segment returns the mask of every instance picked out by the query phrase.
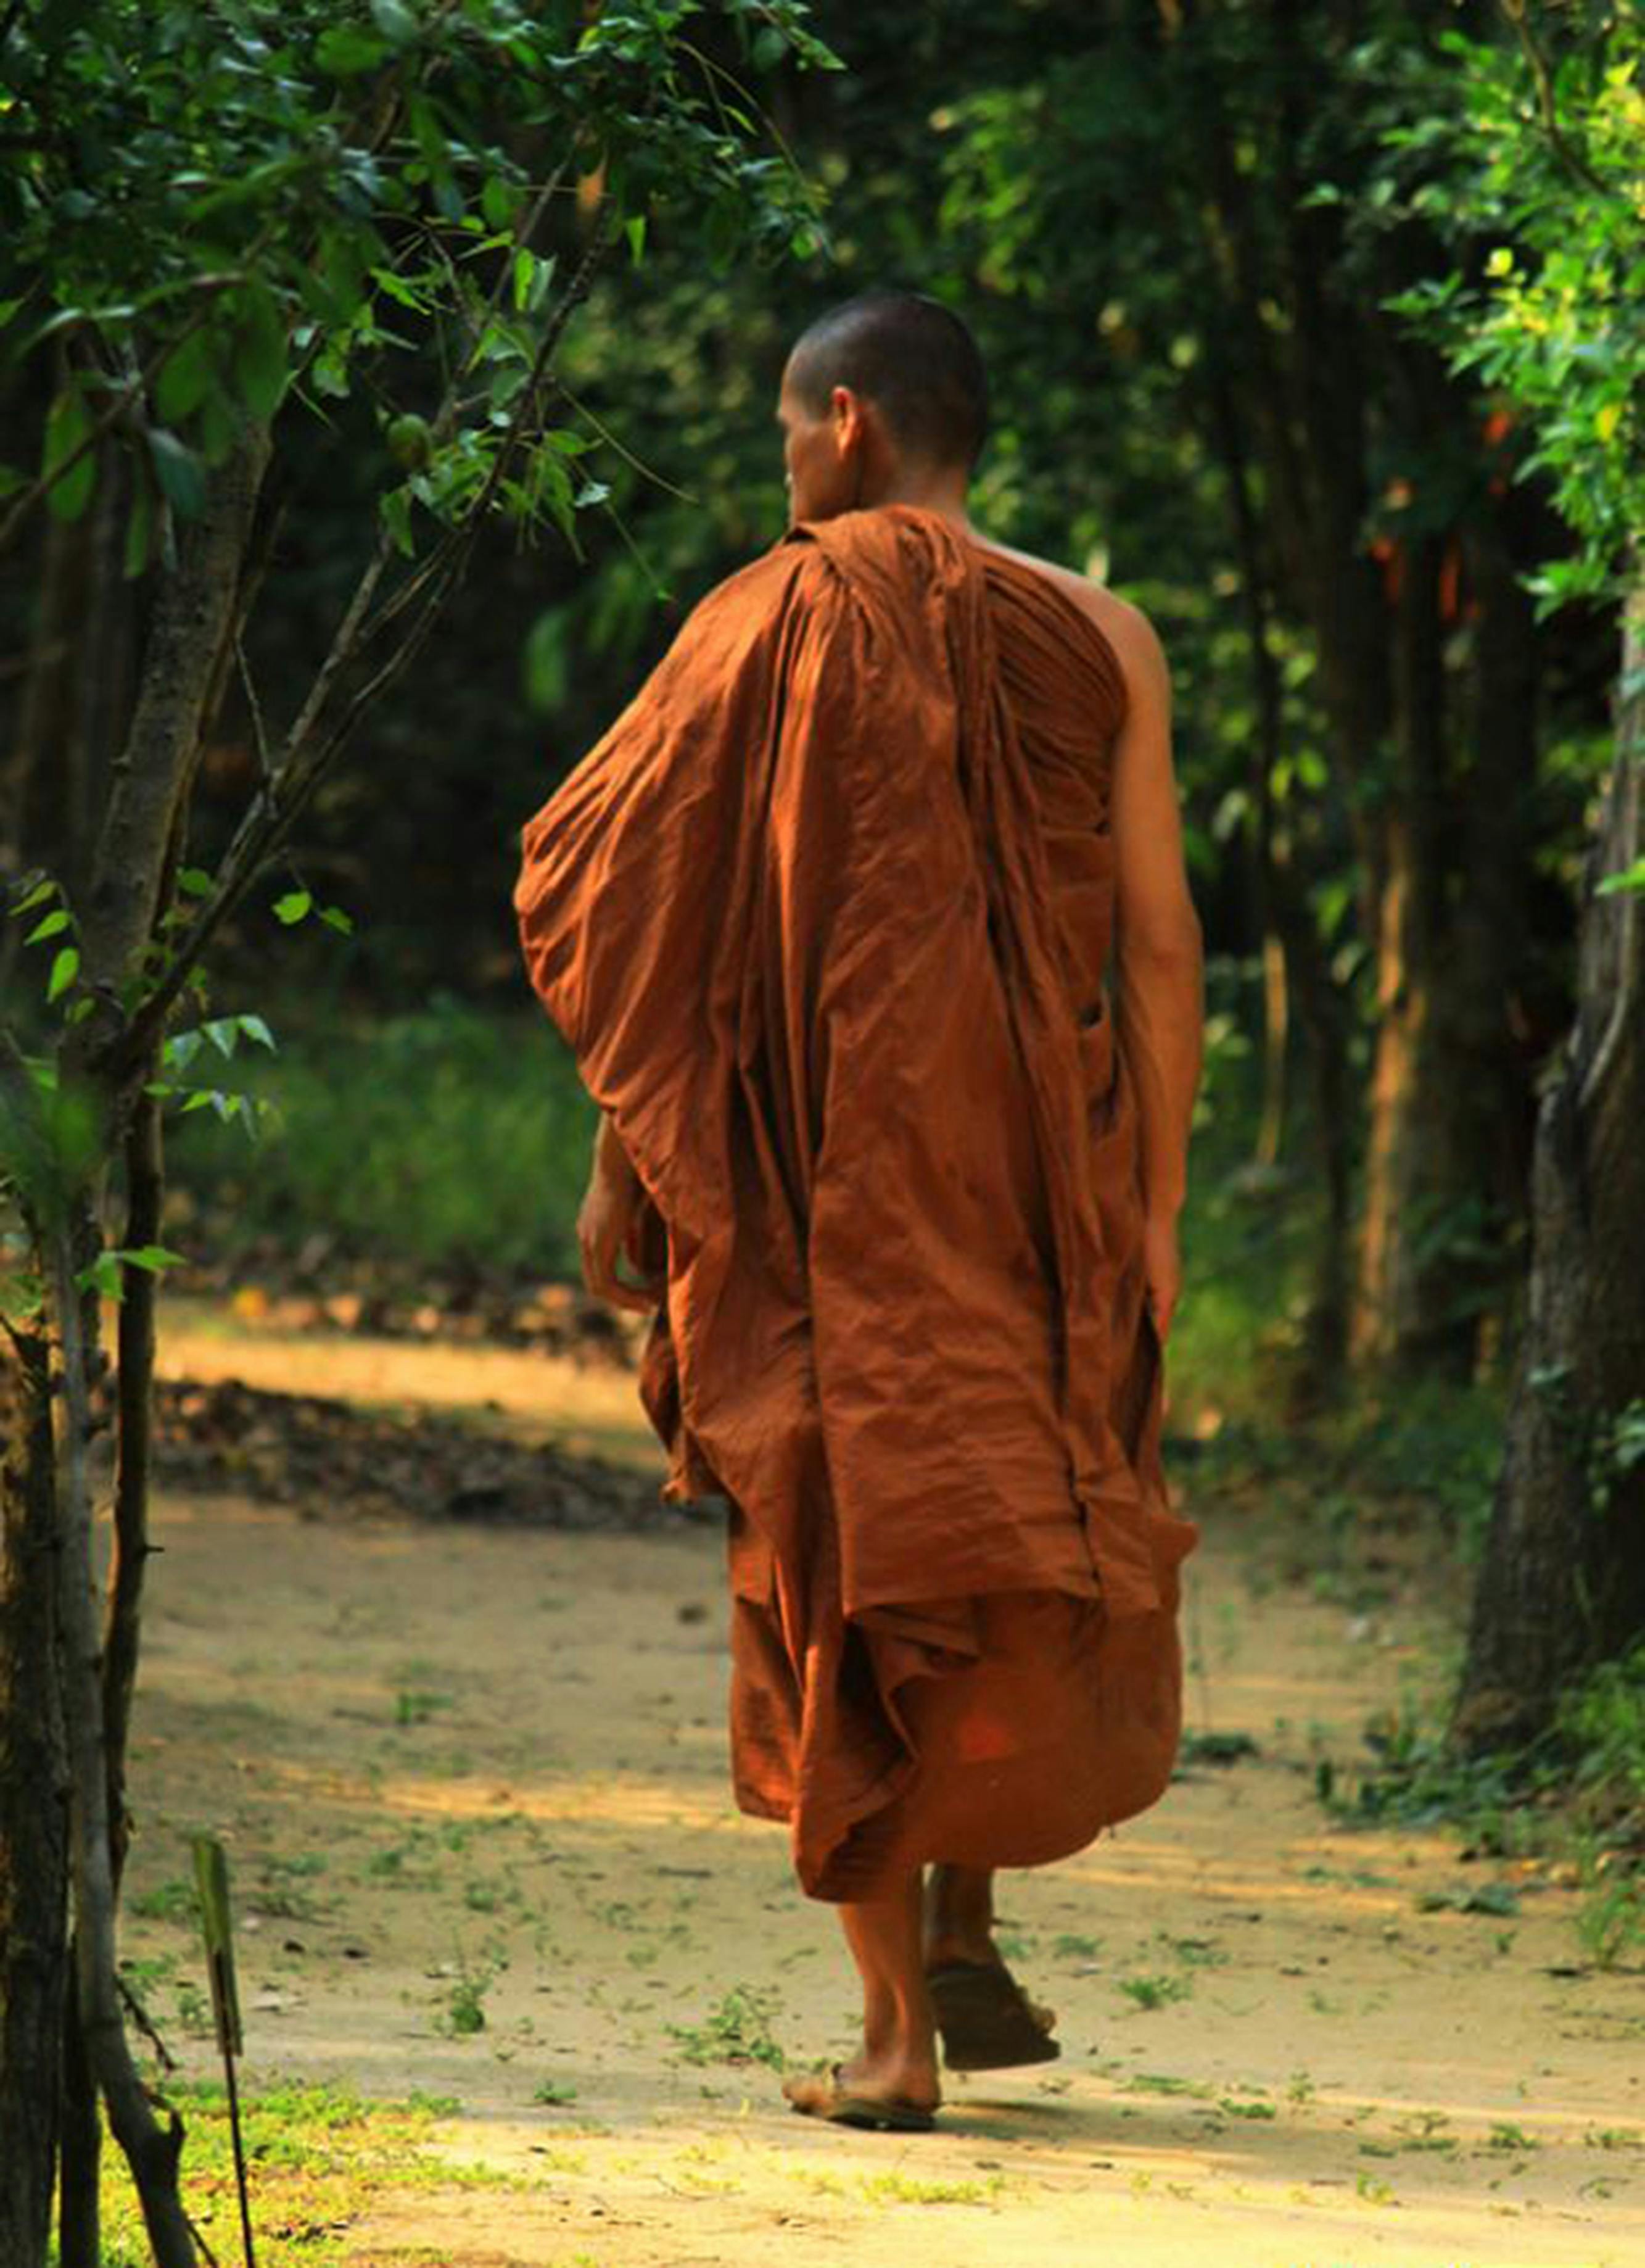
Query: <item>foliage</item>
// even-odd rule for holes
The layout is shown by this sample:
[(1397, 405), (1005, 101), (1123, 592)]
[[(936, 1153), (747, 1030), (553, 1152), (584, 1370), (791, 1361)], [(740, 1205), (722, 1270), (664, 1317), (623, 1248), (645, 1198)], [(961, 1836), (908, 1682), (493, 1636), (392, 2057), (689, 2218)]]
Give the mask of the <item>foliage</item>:
[(1546, 567), (1536, 584), (1546, 609), (1574, 597), (1621, 596), (1636, 571), (1630, 556), (1645, 523), (1645, 408), (1638, 385), (1645, 350), (1645, 25), (1631, 11), (1583, 8), (1562, 12), (1518, 7), (1519, 45), (1482, 43), (1451, 32), (1440, 42), (1444, 67), (1425, 76), (1428, 99), (1416, 118), (1390, 126), (1386, 139), (1413, 210), (1433, 221), (1464, 254), (1457, 271), (1417, 284), (1393, 303), (1445, 345), (1454, 369), (1472, 372), (1524, 421), (1531, 437), (1518, 471), (1540, 477), (1578, 547), (1573, 556)]
[[(466, 1007), (447, 995), (418, 1010), (364, 1024), (340, 1017), (288, 1036), (277, 1062), (249, 1065), (239, 1076), (250, 1094), (277, 1101), (277, 1117), (254, 1146), (224, 1141), (201, 1121), (180, 1130), (173, 1145), (174, 1173), (198, 1233), (204, 1230), (215, 1259), (234, 1270), (270, 1244), (292, 1255), (320, 1224), (340, 1251), (393, 1272), (499, 1268), (534, 1276), (575, 1267), (574, 1224), (594, 1116), (566, 1053), (540, 1018), (503, 1018)], [(175, 1239), (188, 1241), (188, 1221), (180, 1219)]]
[[(765, 68), (786, 52), (826, 62), (792, 0), (722, 0), (717, 9), (654, 0), (590, 12), (571, 0), (528, 9), (510, 0), (376, 0), (368, 7), (227, 0), (214, 7), (77, 2), (14, 11), (8, 51), (7, 140), (24, 153), (0, 184), (3, 300), (14, 359), (54, 341), (62, 372), (46, 423), (40, 471), (60, 517), (83, 513), (107, 463), (92, 444), (105, 433), (118, 443), (130, 482), (126, 569), (138, 573), (165, 539), (170, 516), (195, 517), (243, 418), (270, 418), (290, 394), (323, 418), (358, 387), (376, 412), (384, 519), (400, 550), (414, 550), (419, 514), (449, 525), (487, 494), (510, 517), (562, 527), (591, 499), (576, 471), (587, 437), (538, 420), (517, 461), (503, 468), (513, 407), (538, 383), (565, 278), (556, 276), (580, 182), (599, 184), (585, 209), (641, 256), (650, 217), (686, 210), (722, 258), (744, 245), (777, 249), (817, 226), (808, 194), (789, 167), (762, 149), (736, 73), (693, 37), (717, 16)], [(540, 223), (552, 213), (561, 244), (535, 249)], [(446, 399), (430, 423), (431, 389), (443, 379)]]
[[(1518, 1752), (1460, 1756), (1443, 1728), (1409, 1701), (1366, 1728), (1372, 1764), (1344, 1774), (1328, 1759), (1318, 1766), (1318, 1793), (1333, 1813), (1346, 1823), (1448, 1823), (1463, 1830), (1476, 1852), (1560, 1864), (1569, 1870), (1583, 1894), (1573, 1926), (1587, 1958), (1608, 1969), (1645, 1940), (1645, 1649), (1644, 1643), (1620, 1659), (1601, 1664), (1563, 1696), (1548, 1734)], [(1487, 1883), (1443, 1901), (1459, 1911), (1500, 1915), (1513, 1911), (1508, 1887)]]

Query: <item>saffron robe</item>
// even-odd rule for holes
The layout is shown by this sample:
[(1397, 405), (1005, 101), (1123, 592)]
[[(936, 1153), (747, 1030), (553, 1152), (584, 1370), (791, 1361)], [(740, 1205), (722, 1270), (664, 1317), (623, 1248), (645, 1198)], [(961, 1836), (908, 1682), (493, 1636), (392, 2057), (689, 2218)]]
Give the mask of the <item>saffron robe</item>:
[[(667, 1291), (642, 1381), (679, 1495), (719, 1490), (731, 1503), (734, 1784), (744, 1809), (789, 1821), (802, 1886), (825, 1898), (871, 1896), (911, 1842), (887, 1830), (933, 1771), (919, 1747), (934, 1688), (982, 1673), (1004, 1600), (1061, 1598), (1070, 1654), (1090, 1671), (1085, 1729), (1055, 1770), (1086, 1792), (1083, 1829), (1025, 1839), (1069, 1847), (1156, 1798), (1168, 1778), (1179, 1724), (1176, 1567), (1194, 1534), (1170, 1511), (1159, 1465), (1159, 1355), (1143, 1302), (1135, 1103), (1103, 990), (1114, 896), (1106, 791), (1125, 689), (1115, 654), (1084, 611), (1043, 575), (974, 544), (938, 515), (893, 506), (803, 526), (701, 602), (636, 699), (526, 828), (516, 902), (529, 975), (644, 1185), (665, 1234)], [(980, 1746), (1010, 1749), (1012, 1727), (996, 1723)]]

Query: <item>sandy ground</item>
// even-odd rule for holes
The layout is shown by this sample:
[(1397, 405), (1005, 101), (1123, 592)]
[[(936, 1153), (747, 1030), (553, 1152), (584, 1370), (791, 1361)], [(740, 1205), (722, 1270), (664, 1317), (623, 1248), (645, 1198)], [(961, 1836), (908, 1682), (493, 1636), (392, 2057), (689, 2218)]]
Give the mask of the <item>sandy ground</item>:
[[(719, 2053), (767, 2038), (800, 2066), (849, 2045), (851, 1984), (832, 1917), (793, 1890), (781, 1831), (739, 1818), (725, 1786), (720, 1541), (714, 1531), (585, 1538), (302, 1520), (224, 1498), (163, 1504), (133, 1769), (140, 1823), (125, 1941), (167, 2020), (198, 2007), (182, 1889), (191, 1830), (224, 1835), (235, 1879), (250, 2088), (285, 2076), (459, 2102), (437, 2132), (454, 2177), (356, 2226), (353, 2261), (609, 2268), (940, 2263), (958, 2268), (1612, 2268), (1645, 2261), (1645, 1978), (1581, 1969), (1573, 1892), (1524, 1881), (1512, 1914), (1422, 1908), (1504, 1879), (1439, 1836), (1345, 1831), (1314, 1800), (1314, 1756), (1353, 1754), (1362, 1721), (1433, 1649), (1417, 1603), (1397, 1603), (1376, 1621), (1259, 1582), (1239, 1532), (1210, 1533), (1193, 1565), (1190, 1724), (1255, 1740), (1256, 1757), (1190, 1769), (1155, 1813), (1072, 1861), (1005, 1882), (1005, 1946), (1027, 1982), (1060, 2009), (1062, 2061), (1023, 2074), (952, 2080), (939, 2134), (897, 2139), (815, 2127), (785, 2110), (774, 2069)], [(173, 1333), (165, 1354), (173, 1373), (474, 1410), (644, 1457), (623, 1381), (527, 1355)], [(455, 2169), (481, 2163), (514, 2177), (505, 2188), (463, 2183)], [(209, 2042), (182, 2040), (190, 2067), (210, 2070)]]

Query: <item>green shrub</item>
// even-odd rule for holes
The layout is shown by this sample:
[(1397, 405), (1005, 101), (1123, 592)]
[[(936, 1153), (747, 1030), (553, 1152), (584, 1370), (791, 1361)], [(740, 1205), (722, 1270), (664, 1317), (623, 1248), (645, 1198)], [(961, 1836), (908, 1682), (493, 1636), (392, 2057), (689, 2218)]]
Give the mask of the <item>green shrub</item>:
[(275, 1106), (268, 1129), (254, 1141), (202, 1111), (182, 1119), (171, 1143), (173, 1182), (210, 1214), (212, 1257), (232, 1259), (261, 1239), (297, 1247), (318, 1229), (358, 1256), (419, 1268), (498, 1268), (540, 1275), (575, 1268), (574, 1227), (595, 1116), (566, 1050), (541, 1016), (487, 1012), (442, 997), (416, 1012), (368, 1024), (343, 1022), (327, 1031), (283, 1030), (274, 1015), (277, 1052), (243, 1051), (215, 1074)]

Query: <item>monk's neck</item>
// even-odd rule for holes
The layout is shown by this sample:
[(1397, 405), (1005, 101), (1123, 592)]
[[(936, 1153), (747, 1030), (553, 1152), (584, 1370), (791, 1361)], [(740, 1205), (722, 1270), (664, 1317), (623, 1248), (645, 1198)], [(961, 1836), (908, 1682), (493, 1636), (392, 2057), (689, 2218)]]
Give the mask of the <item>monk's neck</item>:
[(930, 512), (947, 520), (962, 533), (972, 533), (966, 508), (966, 482), (962, 475), (931, 475), (907, 473), (890, 479), (870, 500), (874, 506), (901, 505)]

